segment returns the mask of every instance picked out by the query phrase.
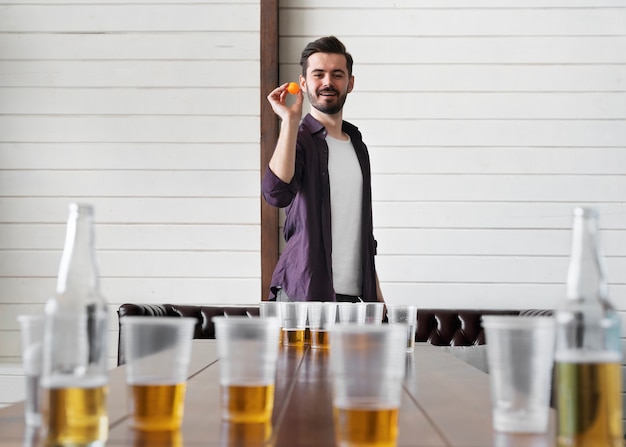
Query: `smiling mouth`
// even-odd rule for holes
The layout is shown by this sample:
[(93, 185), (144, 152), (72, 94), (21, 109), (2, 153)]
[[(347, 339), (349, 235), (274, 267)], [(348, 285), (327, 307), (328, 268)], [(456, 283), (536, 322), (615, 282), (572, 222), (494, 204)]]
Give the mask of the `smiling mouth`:
[(319, 96), (326, 97), (333, 97), (337, 96), (337, 92), (333, 91), (332, 91), (324, 90), (326, 91), (321, 91), (319, 94)]

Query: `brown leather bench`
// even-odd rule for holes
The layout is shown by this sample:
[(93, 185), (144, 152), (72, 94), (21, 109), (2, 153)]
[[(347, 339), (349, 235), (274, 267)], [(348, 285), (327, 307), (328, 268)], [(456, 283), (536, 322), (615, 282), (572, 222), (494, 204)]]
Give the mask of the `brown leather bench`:
[[(485, 344), (485, 338), (481, 323), (481, 316), (486, 315), (517, 315), (529, 311), (503, 310), (445, 309), (418, 309), (417, 316), (416, 342), (426, 342), (439, 346), (473, 346)], [(122, 319), (127, 316), (157, 316), (180, 317), (193, 317), (197, 319), (194, 335), (195, 339), (215, 339), (215, 331), (212, 317), (226, 314), (231, 315), (244, 315), (259, 316), (259, 308), (255, 305), (248, 306), (194, 305), (166, 304), (157, 305), (151, 304), (122, 304), (118, 310), (118, 320), (120, 324), (118, 342), (118, 365), (125, 363), (123, 344), (124, 335), (121, 324)]]
[(129, 316), (139, 316), (194, 317), (197, 321), (194, 331), (193, 339), (215, 339), (215, 328), (211, 319), (215, 316), (222, 316), (226, 314), (230, 316), (245, 315), (255, 316), (259, 315), (259, 306), (228, 306), (210, 305), (206, 306), (194, 305), (164, 304), (159, 305), (151, 304), (129, 304), (127, 303), (120, 306), (117, 312), (119, 325), (118, 348), (118, 355), (117, 359), (118, 365), (125, 364), (124, 347), (124, 334), (121, 323), (124, 317)]

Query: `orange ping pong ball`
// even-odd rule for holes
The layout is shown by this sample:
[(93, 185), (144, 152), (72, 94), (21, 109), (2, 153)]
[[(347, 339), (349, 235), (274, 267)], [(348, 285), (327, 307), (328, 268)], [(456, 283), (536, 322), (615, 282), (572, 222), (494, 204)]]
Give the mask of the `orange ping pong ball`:
[(295, 95), (300, 91), (300, 87), (299, 87), (298, 83), (294, 82), (290, 82), (287, 87), (287, 90), (290, 94)]

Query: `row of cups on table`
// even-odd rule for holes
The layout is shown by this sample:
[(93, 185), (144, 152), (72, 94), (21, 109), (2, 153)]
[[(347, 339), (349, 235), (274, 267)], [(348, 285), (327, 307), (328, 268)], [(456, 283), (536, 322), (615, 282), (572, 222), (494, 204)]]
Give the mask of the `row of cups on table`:
[[(365, 410), (384, 421), (397, 420), (407, 350), (413, 351), (416, 306), (386, 306), (390, 324), (383, 324), (384, 303), (274, 302), (260, 302), (260, 317), (231, 316), (225, 315), (214, 318), (219, 363), (221, 415), (222, 420), (236, 424), (260, 424), (264, 427), (263, 436), (271, 436), (271, 418), (274, 405), (274, 388), (277, 362), (280, 346), (295, 347), (304, 346), (307, 326), (311, 335), (311, 347), (329, 352), (338, 442), (344, 443), (356, 434), (357, 438), (372, 431), (358, 428)], [(179, 431), (182, 423), (187, 380), (196, 318), (178, 317), (129, 317), (121, 319), (125, 336), (123, 340), (126, 360), (127, 403), (131, 426), (139, 432)], [(41, 376), (40, 360), (42, 316), (20, 316), (24, 364), (28, 380)], [(26, 398), (26, 425), (37, 426), (41, 422), (40, 390), (34, 390)], [(389, 431), (388, 423), (383, 423), (383, 433), (374, 433), (375, 437), (383, 436), (385, 442), (395, 442), (395, 430)], [(363, 401), (354, 402), (368, 395), (367, 409), (363, 409)], [(38, 364), (31, 364), (36, 357)]]
[[(387, 306), (388, 324), (383, 324), (382, 306), (370, 306), (375, 303), (262, 302), (259, 317), (227, 316), (214, 317), (219, 361), (221, 419), (233, 424), (262, 424), (264, 436), (270, 436), (276, 368), (280, 346), (303, 346), (307, 319), (311, 334), (311, 348), (327, 349), (333, 393), (333, 409), (337, 445), (395, 445), (402, 388), (408, 351), (413, 352), (415, 306)], [(547, 317), (483, 316), (486, 332), (495, 430), (512, 432), (541, 432), (547, 430), (554, 340), (554, 321)], [(196, 318), (152, 317), (125, 317), (122, 321), (126, 335), (124, 342), (126, 361), (127, 400), (131, 427), (144, 432), (177, 431), (183, 420), (186, 385)], [(25, 368), (28, 376), (37, 372), (26, 362), (33, 357), (33, 328), (42, 327), (31, 318), (21, 317)], [(39, 418), (36, 395), (26, 395), (26, 423), (35, 425)], [(366, 320), (368, 306), (374, 311), (371, 320)]]
[(407, 353), (413, 351), (417, 319), (417, 307), (410, 305), (386, 305), (381, 302), (368, 302), (344, 303), (314, 301), (308, 302), (285, 302), (263, 301), (259, 303), (261, 318), (274, 317), (279, 319), (281, 327), (279, 343), (285, 346), (299, 347), (309, 344), (316, 349), (329, 349), (329, 330), (336, 324), (379, 325), (383, 323), (385, 308), (389, 323), (403, 324), (406, 329), (406, 336), (404, 341)]
[[(261, 317), (227, 316), (213, 317), (219, 361), (220, 407), (222, 420), (232, 424), (245, 424), (266, 440), (270, 438), (277, 363), (282, 341), (283, 346), (303, 346), (305, 327), (299, 324), (308, 314), (314, 346), (317, 310), (325, 314), (331, 323), (322, 329), (326, 334), (332, 386), (335, 433), (338, 445), (396, 445), (397, 423), (405, 370), (407, 325), (394, 323), (367, 324), (361, 321), (339, 322), (332, 318), (333, 312), (347, 306), (333, 303), (279, 303), (280, 317), (267, 315), (264, 310)], [(190, 357), (192, 332), (196, 320), (191, 318), (126, 317), (122, 321), (126, 335), (125, 344), (131, 425), (141, 431), (177, 430), (182, 422), (187, 371)], [(290, 314), (297, 314), (299, 336), (281, 335), (292, 331)], [(359, 302), (350, 305), (360, 313), (364, 308)]]

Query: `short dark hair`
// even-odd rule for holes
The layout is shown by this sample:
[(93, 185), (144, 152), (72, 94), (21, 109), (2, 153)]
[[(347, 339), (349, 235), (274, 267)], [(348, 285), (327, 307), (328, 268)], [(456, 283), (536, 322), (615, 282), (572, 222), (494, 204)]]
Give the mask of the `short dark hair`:
[(340, 54), (345, 56), (348, 70), (348, 76), (352, 76), (353, 59), (350, 53), (347, 52), (344, 44), (339, 39), (334, 36), (329, 36), (325, 37), (322, 37), (312, 42), (308, 43), (302, 52), (301, 57), (300, 64), (302, 68), (302, 74), (305, 78), (308, 65), (308, 59), (312, 54), (320, 52), (323, 53)]

